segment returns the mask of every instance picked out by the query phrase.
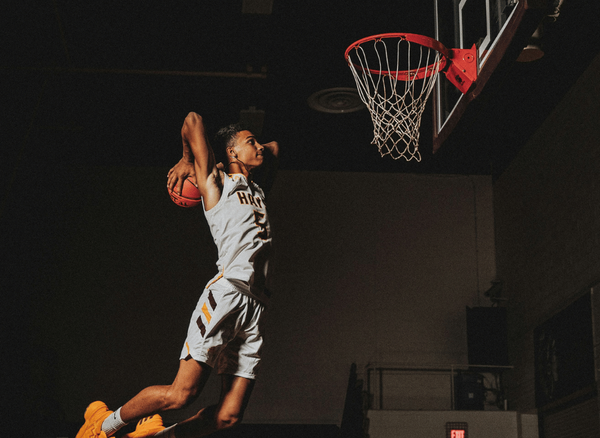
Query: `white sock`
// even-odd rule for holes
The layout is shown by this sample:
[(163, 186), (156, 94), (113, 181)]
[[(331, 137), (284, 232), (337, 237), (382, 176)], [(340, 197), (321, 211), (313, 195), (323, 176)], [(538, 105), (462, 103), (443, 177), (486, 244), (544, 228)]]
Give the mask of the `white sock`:
[(155, 434), (154, 437), (167, 438), (176, 438), (174, 429), (176, 425), (173, 425), (160, 431)]
[(107, 438), (114, 434), (123, 427), (127, 425), (127, 423), (123, 422), (121, 418), (120, 413), (121, 407), (112, 414), (107, 417), (104, 421), (102, 425), (102, 429), (106, 434)]

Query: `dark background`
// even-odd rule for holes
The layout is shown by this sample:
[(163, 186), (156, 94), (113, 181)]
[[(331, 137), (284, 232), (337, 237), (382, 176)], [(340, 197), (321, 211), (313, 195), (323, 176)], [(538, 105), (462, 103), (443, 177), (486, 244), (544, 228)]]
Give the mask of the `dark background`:
[(263, 140), (276, 139), (286, 146), (281, 161), (284, 169), (424, 173), (499, 174), (599, 51), (596, 27), (597, 2), (565, 1), (557, 21), (547, 23), (543, 43), (545, 57), (533, 63), (509, 62), (475, 102), (475, 115), (455, 138), (450, 138), (436, 155), (432, 155), (431, 101), (423, 115), (421, 134), (422, 162), (382, 159), (372, 144), (372, 125), (367, 109), (345, 114), (327, 114), (308, 107), (307, 100), (314, 92), (337, 87), (356, 87), (343, 55), (347, 46), (365, 36), (388, 32), (406, 32), (434, 36), (433, 2), (359, 1), (273, 2), (271, 14), (243, 14), (241, 0), (154, 3), (120, 2), (85, 3), (58, 0), (13, 2), (2, 9), (3, 54), (0, 64), (6, 111), (3, 121), (2, 175), (10, 175), (21, 166), (66, 164), (141, 165), (164, 165), (177, 159), (178, 129), (189, 110), (202, 114), (212, 130), (238, 119), (241, 111), (252, 107), (265, 111)]
[[(429, 2), (274, 2), (272, 15), (241, 14), (242, 1), (149, 3), (135, 2), (82, 3), (58, 0), (51, 2), (26, 1), (4, 5), (0, 15), (3, 46), (0, 75), (4, 106), (0, 154), (2, 249), (2, 335), (4, 369), (5, 411), (18, 411), (19, 418), (61, 418), (60, 407), (49, 402), (60, 389), (61, 357), (44, 343), (44, 337), (65, 331), (77, 334), (63, 340), (63, 350), (74, 356), (92, 358), (97, 368), (72, 371), (81, 386), (87, 385), (83, 375), (110, 389), (122, 377), (139, 388), (131, 374), (120, 376), (119, 358), (112, 351), (141, 353), (139, 363), (152, 364), (153, 350), (121, 340), (121, 331), (135, 332), (144, 326), (144, 341), (156, 339), (156, 348), (167, 357), (176, 357), (178, 349), (171, 341), (182, 337), (181, 327), (154, 326), (147, 315), (189, 308), (196, 298), (187, 296), (157, 302), (144, 288), (170, 288), (189, 273), (185, 260), (189, 253), (203, 270), (195, 271), (193, 282), (204, 283), (212, 274), (214, 254), (210, 239), (197, 223), (197, 213), (179, 211), (164, 213), (171, 205), (163, 190), (163, 175), (180, 157), (180, 126), (189, 110), (203, 114), (211, 130), (238, 119), (240, 111), (254, 106), (265, 111), (264, 140), (277, 139), (282, 145), (282, 169), (290, 171), (334, 171), (345, 172), (486, 175), (498, 176), (598, 52), (597, 2), (566, 1), (559, 20), (548, 29), (545, 42), (546, 56), (533, 64), (511, 64), (495, 87), (480, 99), (477, 108), (483, 123), (464, 128), (474, 134), (469, 142), (450, 140), (437, 155), (431, 155), (431, 110), (425, 112), (422, 134), (423, 163), (383, 160), (370, 143), (372, 126), (366, 110), (348, 114), (326, 114), (314, 111), (306, 103), (311, 93), (331, 87), (355, 87), (342, 55), (348, 44), (369, 34), (398, 31), (433, 35), (433, 5)], [(116, 306), (106, 290), (116, 290), (126, 284), (139, 293), (120, 297)], [(174, 246), (167, 230), (189, 233)], [(82, 291), (77, 298), (54, 293), (65, 289)], [(141, 284), (131, 273), (141, 269), (147, 275)], [(73, 405), (84, 404), (91, 400), (74, 400)], [(65, 309), (78, 309), (64, 318)], [(242, 77), (248, 71), (261, 77)], [(149, 375), (154, 365), (145, 365)]]

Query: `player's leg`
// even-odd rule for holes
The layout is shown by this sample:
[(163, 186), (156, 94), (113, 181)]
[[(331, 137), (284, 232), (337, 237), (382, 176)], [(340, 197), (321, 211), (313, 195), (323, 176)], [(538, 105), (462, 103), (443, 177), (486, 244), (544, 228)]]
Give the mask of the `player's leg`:
[(174, 429), (175, 435), (179, 438), (196, 438), (205, 436), (220, 430), (228, 429), (240, 423), (242, 419), (254, 386), (254, 380), (223, 374), (222, 377), (222, 387), (221, 396), (218, 404), (204, 409), (200, 411), (193, 417), (178, 424)]
[(121, 417), (124, 422), (129, 423), (139, 420), (142, 418), (153, 414), (170, 410), (180, 409), (187, 406), (194, 401), (198, 397), (210, 375), (212, 369), (206, 364), (190, 359), (188, 360), (180, 360), (180, 366), (176, 377), (171, 385), (159, 385), (146, 388), (125, 404), (121, 409)]
[(255, 380), (237, 376), (222, 374), (222, 389), (221, 398), (219, 402), (219, 408), (217, 412), (216, 419), (219, 429), (229, 428), (241, 423), (245, 410), (247, 406), (254, 387)]
[(127, 424), (138, 420), (145, 419), (144, 430), (140, 432), (139, 436), (148, 436), (145, 429), (156, 431), (162, 429), (162, 421), (158, 415), (151, 422), (147, 417), (164, 411), (183, 408), (191, 403), (198, 397), (210, 375), (212, 368), (205, 364), (192, 360), (180, 360), (180, 367), (172, 385), (159, 385), (146, 388), (115, 412), (109, 411), (103, 402), (93, 402), (86, 411), (85, 417), (86, 421), (76, 438), (88, 437), (111, 437), (120, 429)]

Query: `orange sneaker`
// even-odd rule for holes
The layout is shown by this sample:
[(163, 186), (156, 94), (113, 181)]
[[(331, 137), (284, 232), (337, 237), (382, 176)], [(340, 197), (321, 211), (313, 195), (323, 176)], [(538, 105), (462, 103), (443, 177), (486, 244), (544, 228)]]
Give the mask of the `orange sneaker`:
[(161, 430), (165, 429), (161, 416), (157, 414), (141, 419), (136, 426), (136, 430), (132, 432), (123, 436), (123, 438), (140, 438), (151, 437)]
[(102, 423), (113, 411), (108, 410), (106, 404), (100, 401), (95, 401), (88, 406), (84, 414), (85, 422), (77, 434), (75, 438), (107, 438), (105, 433), (101, 429)]

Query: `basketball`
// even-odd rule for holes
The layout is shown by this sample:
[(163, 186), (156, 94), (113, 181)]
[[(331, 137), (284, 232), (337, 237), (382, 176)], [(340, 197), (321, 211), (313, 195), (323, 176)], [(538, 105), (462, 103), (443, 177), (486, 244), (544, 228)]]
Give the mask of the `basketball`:
[(186, 207), (186, 208), (198, 206), (201, 202), (201, 196), (199, 191), (191, 178), (187, 177), (183, 184), (181, 195), (179, 195), (173, 191), (169, 191), (169, 194), (174, 203), (182, 207)]

